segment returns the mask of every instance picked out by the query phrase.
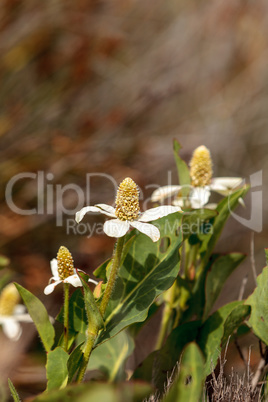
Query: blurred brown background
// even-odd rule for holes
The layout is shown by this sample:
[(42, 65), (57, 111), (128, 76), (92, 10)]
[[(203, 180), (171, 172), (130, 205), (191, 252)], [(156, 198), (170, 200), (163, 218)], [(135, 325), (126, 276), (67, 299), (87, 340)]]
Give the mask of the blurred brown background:
[[(113, 240), (96, 234), (91, 237), (66, 232), (66, 219), (74, 216), (63, 216), (63, 226), (56, 226), (57, 214), (61, 205), (55, 195), (56, 187), (73, 183), (85, 190), (87, 173), (108, 173), (118, 182), (129, 175), (143, 188), (151, 184), (166, 185), (168, 171), (172, 171), (173, 184), (177, 183), (176, 169), (172, 154), (172, 139), (176, 138), (183, 146), (182, 155), (188, 163), (194, 148), (204, 143), (212, 152), (215, 176), (243, 176), (249, 183), (249, 175), (263, 170), (263, 231), (255, 234), (255, 256), (258, 273), (265, 264), (263, 248), (268, 245), (266, 218), (267, 214), (268, 122), (268, 4), (266, 0), (249, 1), (217, 0), (212, 2), (192, 0), (117, 0), (113, 1), (83, 0), (71, 1), (49, 0), (38, 2), (31, 0), (4, 0), (0, 7), (0, 153), (1, 200), (0, 205), (0, 252), (8, 256), (17, 280), (49, 304), (51, 299), (44, 298), (43, 289), (50, 276), (49, 261), (55, 256), (60, 244), (69, 247), (73, 254), (76, 266), (89, 272), (112, 253)], [(35, 208), (42, 193), (47, 201), (47, 183), (53, 190), (53, 197), (49, 199), (49, 213), (22, 216), (11, 211), (5, 200), (6, 184), (18, 173), (39, 171), (45, 174), (44, 187), (38, 189), (36, 179), (23, 179), (14, 184), (13, 202), (22, 209)], [(251, 230), (231, 219), (218, 247), (221, 252), (238, 251), (249, 252)], [(237, 299), (242, 278), (248, 273), (247, 295), (254, 287), (249, 257), (229, 283), (218, 303)], [(114, 193), (111, 185), (105, 178), (95, 177), (91, 183), (91, 202), (114, 202)], [(63, 193), (63, 207), (75, 210), (78, 202), (75, 192), (70, 190)], [(250, 193), (246, 200), (247, 210), (240, 209), (238, 214), (250, 218)], [(85, 223), (103, 222), (103, 217), (86, 217)], [(153, 190), (147, 189), (144, 196), (149, 196)]]

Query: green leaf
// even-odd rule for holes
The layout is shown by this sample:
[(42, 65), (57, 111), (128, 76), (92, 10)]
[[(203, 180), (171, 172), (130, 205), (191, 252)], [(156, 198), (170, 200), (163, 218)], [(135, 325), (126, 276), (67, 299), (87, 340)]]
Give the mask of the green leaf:
[(103, 326), (103, 319), (101, 314), (95, 301), (95, 299), (88, 285), (83, 278), (79, 275), (83, 286), (84, 292), (84, 299), (87, 316), (89, 325), (94, 324), (100, 330)]
[(47, 365), (46, 363), (47, 379), (48, 381), (46, 390), (49, 391), (55, 389), (59, 389), (65, 387), (67, 384), (68, 378), (68, 374), (67, 363), (69, 356), (67, 352), (61, 347), (56, 347), (53, 351), (49, 352), (47, 356)]
[(203, 267), (207, 265), (208, 261), (221, 233), (226, 222), (230, 215), (232, 210), (237, 206), (239, 202), (239, 198), (243, 198), (249, 188), (249, 186), (238, 190), (233, 193), (227, 197), (224, 198), (218, 205), (216, 209), (218, 214), (211, 222), (213, 225), (213, 229), (210, 235), (206, 236), (202, 244), (202, 248), (199, 250), (202, 255), (202, 261), (203, 259), (202, 265)]
[[(76, 332), (69, 328), (68, 335), (68, 345), (67, 350), (70, 350), (74, 342), (77, 337), (77, 332)], [(57, 343), (57, 346), (61, 346), (63, 349), (65, 345), (64, 332), (63, 332), (60, 337)]]
[[(69, 327), (75, 332), (85, 333), (85, 332), (87, 328), (87, 317), (85, 307), (84, 298), (81, 289), (79, 288), (80, 289), (76, 289), (70, 298), (69, 303)], [(63, 308), (62, 308), (56, 319), (60, 322), (64, 324)]]
[[(111, 258), (107, 260), (102, 264), (93, 272), (94, 276), (103, 280), (104, 281), (106, 281), (107, 277), (107, 271), (109, 270), (111, 263)], [(135, 236), (133, 236), (133, 232), (130, 232), (128, 236), (129, 236), (127, 241), (125, 243), (121, 259), (122, 264), (135, 238)]]
[(84, 344), (84, 342), (82, 342), (74, 349), (70, 355), (67, 363), (68, 373), (68, 382), (69, 384), (72, 380), (80, 365), (82, 361), (83, 353), (82, 348)]
[(227, 343), (229, 336), (231, 336), (235, 330), (239, 329), (246, 319), (250, 313), (250, 306), (244, 305), (238, 305), (231, 313), (227, 318), (224, 325), (224, 334), (222, 340), (222, 345), (224, 345)]
[(265, 267), (262, 272), (257, 278), (257, 286), (252, 294), (248, 298), (245, 302), (245, 304), (251, 306), (251, 314), (248, 323), (252, 328), (256, 336), (260, 338), (268, 346), (268, 305), (267, 301), (268, 287), (268, 267)]
[(221, 256), (215, 260), (215, 261), (211, 266), (207, 274), (205, 289), (205, 306), (203, 316), (203, 322), (208, 316), (210, 311), (218, 297), (228, 277), (245, 258), (246, 256), (240, 253), (232, 253), (227, 255)]
[(244, 302), (236, 301), (226, 305), (222, 307), (218, 310), (211, 316), (207, 319), (200, 329), (198, 338), (197, 342), (205, 356), (206, 361), (204, 369), (204, 376), (209, 375), (216, 365), (219, 355), (220, 355), (222, 339), (224, 335), (225, 323), (228, 317), (232, 312), (235, 308)]
[(65, 388), (60, 390), (55, 390), (41, 394), (39, 397), (34, 398), (32, 402), (58, 402), (62, 401), (67, 402), (94, 402), (98, 401), (113, 402), (124, 402), (129, 401), (134, 402), (138, 402), (142, 401), (152, 393), (152, 389), (148, 384), (142, 383), (129, 383), (111, 384), (88, 382), (90, 383), (74, 384), (69, 385)]
[(202, 354), (198, 346), (193, 342), (186, 346), (182, 354), (182, 357), (179, 366), (179, 373), (175, 381), (172, 385), (167, 395), (164, 397), (163, 402), (179, 402), (184, 401), (195, 402), (199, 401), (202, 393), (204, 380), (203, 372), (204, 366), (204, 359)]
[(107, 309), (107, 314), (104, 318), (106, 327), (99, 336), (97, 343), (100, 343), (115, 335), (121, 330), (134, 323), (143, 321), (147, 316), (149, 307), (154, 301), (157, 296), (169, 288), (173, 283), (179, 271), (179, 254), (178, 249), (181, 244), (181, 234), (177, 235), (177, 229), (180, 222), (180, 215), (176, 213), (158, 220), (154, 223), (158, 226), (162, 235), (169, 238), (169, 246), (166, 254), (160, 251), (161, 240), (155, 243), (147, 236), (139, 232), (133, 242), (123, 264), (119, 269), (119, 273), (112, 296)]
[(187, 164), (180, 158), (179, 153), (182, 147), (176, 139), (174, 139), (173, 142), (173, 153), (175, 160), (177, 168), (178, 176), (180, 185), (183, 186), (181, 191), (183, 197), (187, 197), (188, 193), (189, 193), (191, 181), (190, 174)]
[(181, 229), (182, 227), (183, 235), (184, 239), (189, 238), (190, 245), (194, 242), (191, 240), (194, 236), (196, 243), (200, 242), (199, 237), (210, 234), (212, 229), (212, 226), (210, 220), (218, 215), (218, 213), (216, 210), (208, 209), (199, 209), (195, 210), (191, 209), (184, 209), (184, 214), (182, 220), (182, 224)]
[(18, 393), (11, 380), (8, 377), (8, 383), (11, 394), (13, 398), (14, 402), (20, 402), (21, 400)]
[(97, 370), (101, 371), (104, 375), (106, 380), (112, 382), (126, 379), (125, 368), (125, 364), (126, 360), (130, 355), (133, 351), (135, 346), (133, 341), (126, 331), (122, 331), (114, 337), (110, 339), (106, 342), (98, 346), (98, 348), (94, 349), (90, 357), (88, 368), (88, 370)]
[(46, 352), (50, 351), (52, 346), (53, 346), (55, 334), (54, 328), (50, 321), (45, 307), (41, 301), (35, 296), (30, 292), (17, 283), (14, 283), (16, 286), (24, 303), (25, 304), (32, 319), (40, 336), (42, 342), (45, 348)]
[(164, 391), (164, 387), (167, 381), (167, 375), (171, 373), (176, 364), (180, 361), (180, 357), (183, 349), (187, 344), (193, 341), (197, 338), (198, 331), (202, 321), (193, 321), (181, 325), (173, 330), (166, 340), (165, 344), (161, 349), (151, 353), (135, 371), (132, 378), (144, 380), (152, 383), (154, 387), (156, 387), (158, 391), (162, 392)]

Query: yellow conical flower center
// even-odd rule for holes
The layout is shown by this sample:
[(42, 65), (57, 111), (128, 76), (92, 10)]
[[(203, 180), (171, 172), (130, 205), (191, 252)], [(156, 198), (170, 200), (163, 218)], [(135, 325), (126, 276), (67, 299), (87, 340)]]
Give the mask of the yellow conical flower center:
[(0, 297), (0, 315), (3, 315), (8, 316), (12, 315), (15, 307), (18, 303), (20, 299), (20, 297), (19, 293), (17, 289), (13, 283), (9, 283), (2, 291)]
[(125, 178), (119, 186), (118, 188), (117, 195), (115, 203), (116, 203), (116, 207), (115, 214), (118, 219), (125, 221), (127, 220), (132, 221), (137, 219), (140, 213), (139, 200), (139, 194), (137, 186), (135, 182), (130, 178)]
[(212, 167), (212, 162), (210, 152), (206, 147), (202, 145), (194, 150), (192, 158), (190, 162), (190, 170), (191, 182), (192, 186), (197, 187), (203, 187), (210, 184), (211, 182), (213, 172)]
[(61, 280), (63, 280), (70, 276), (74, 274), (74, 268), (73, 259), (71, 254), (67, 248), (63, 246), (61, 246), (59, 250), (57, 255), (58, 273)]

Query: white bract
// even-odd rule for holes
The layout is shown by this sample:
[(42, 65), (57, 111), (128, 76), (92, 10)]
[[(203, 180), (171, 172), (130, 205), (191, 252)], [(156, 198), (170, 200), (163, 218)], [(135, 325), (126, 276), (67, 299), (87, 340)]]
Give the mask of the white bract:
[(181, 212), (181, 208), (178, 206), (173, 206), (167, 205), (149, 209), (146, 211), (140, 214), (138, 218), (134, 220), (122, 220), (118, 218), (115, 213), (116, 209), (110, 205), (102, 204), (98, 204), (94, 206), (88, 206), (83, 208), (76, 213), (76, 222), (78, 223), (82, 220), (86, 213), (91, 212), (97, 212), (105, 215), (111, 218), (115, 218), (105, 222), (103, 230), (108, 236), (118, 238), (124, 236), (131, 227), (135, 228), (146, 235), (151, 238), (153, 242), (158, 241), (160, 237), (160, 233), (158, 228), (152, 224), (147, 223), (153, 221), (173, 213), (177, 212)]
[[(64, 283), (68, 283), (74, 286), (75, 287), (83, 286), (79, 277), (77, 273), (73, 274), (69, 276), (64, 279), (60, 279), (59, 273), (58, 270), (58, 263), (56, 258), (54, 258), (50, 263), (51, 266), (52, 276), (49, 281), (49, 285), (44, 289), (44, 293), (47, 295), (51, 294), (54, 290), (57, 285), (63, 282)], [(91, 279), (87, 280), (97, 285), (97, 282)], [(50, 282), (55, 281), (52, 283)], [(79, 271), (81, 270), (76, 270)]]
[(3, 331), (7, 337), (14, 341), (17, 341), (20, 337), (22, 332), (22, 328), (21, 327), (20, 322), (32, 322), (32, 320), (29, 314), (25, 313), (26, 310), (24, 305), (18, 304), (14, 309), (13, 314), (9, 316), (3, 315), (0, 314), (0, 323), (2, 326)]
[(20, 297), (18, 292), (14, 284), (10, 282), (2, 291), (0, 297), (0, 324), (2, 327), (3, 331), (7, 337), (16, 342), (20, 337), (22, 332), (20, 322), (33, 322), (29, 314), (25, 313), (26, 309), (24, 305), (18, 303)]
[[(211, 179), (211, 183), (202, 187), (186, 186), (191, 188), (189, 188), (189, 194), (187, 198), (191, 205), (191, 207), (196, 209), (201, 208), (208, 203), (212, 191), (213, 191), (222, 195), (226, 196), (232, 192), (235, 188), (239, 186), (243, 183), (243, 179), (237, 177), (225, 178), (221, 178), (217, 177)], [(181, 193), (183, 186), (177, 185), (171, 185), (165, 186), (159, 188), (152, 193), (151, 200), (154, 202), (158, 202), (164, 199), (169, 197), (176, 196), (172, 203), (174, 205), (182, 207), (184, 204), (184, 200)], [(242, 201), (240, 198), (240, 202)]]

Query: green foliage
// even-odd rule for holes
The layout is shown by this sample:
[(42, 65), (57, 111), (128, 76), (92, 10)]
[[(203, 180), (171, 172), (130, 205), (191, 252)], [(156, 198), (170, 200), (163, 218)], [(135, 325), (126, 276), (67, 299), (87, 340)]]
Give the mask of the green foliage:
[(85, 307), (87, 315), (88, 323), (89, 325), (93, 325), (100, 329), (103, 327), (103, 319), (101, 315), (93, 295), (88, 285), (82, 277), (80, 277), (83, 286), (84, 292), (84, 299)]
[(268, 305), (267, 301), (268, 287), (268, 267), (265, 267), (262, 272), (257, 278), (257, 286), (253, 293), (251, 294), (245, 302), (245, 304), (251, 306), (251, 314), (248, 323), (252, 328), (255, 334), (268, 346)]
[(98, 346), (98, 348), (94, 349), (91, 355), (88, 367), (89, 370), (98, 370), (102, 372), (106, 380), (113, 381), (125, 380), (126, 376), (124, 368), (126, 359), (130, 356), (134, 349), (134, 343), (132, 339), (126, 331), (122, 331), (114, 337), (110, 339), (106, 342)]
[(11, 394), (13, 398), (14, 402), (20, 402), (21, 400), (18, 393), (11, 380), (8, 377), (8, 383)]
[(238, 190), (234, 192), (220, 201), (216, 209), (218, 214), (212, 221), (213, 228), (210, 234), (206, 236), (203, 240), (202, 246), (200, 250), (200, 253), (202, 257), (202, 266), (205, 267), (208, 262), (212, 252), (219, 238), (225, 224), (231, 213), (239, 203), (239, 199), (244, 197), (250, 187), (246, 187)]
[(178, 214), (176, 213), (157, 221), (160, 232), (170, 239), (170, 244), (166, 253), (161, 253), (160, 248), (160, 241), (155, 243), (147, 236), (141, 233), (138, 233), (130, 248), (122, 266), (120, 268), (114, 291), (108, 309), (108, 313), (105, 318), (105, 328), (99, 336), (97, 343), (101, 343), (113, 336), (126, 327), (136, 322), (143, 321), (147, 316), (149, 308), (157, 296), (170, 287), (173, 283), (179, 271), (179, 256), (178, 249), (182, 243), (181, 234), (177, 236), (177, 228), (179, 223)]
[(207, 318), (209, 313), (221, 291), (226, 281), (229, 276), (244, 259), (246, 257), (244, 254), (236, 253), (232, 253), (232, 254), (221, 256), (214, 261), (209, 270), (206, 277), (205, 290), (205, 303), (203, 317), (203, 321)]
[[(87, 319), (85, 307), (85, 304), (82, 292), (80, 288), (79, 288), (74, 291), (69, 301), (69, 327), (75, 332), (85, 333), (87, 326)], [(56, 319), (60, 322), (62, 323), (64, 322), (63, 315), (63, 308), (62, 308)]]
[(68, 385), (65, 389), (47, 392), (33, 399), (33, 402), (57, 402), (61, 401), (68, 402), (94, 402), (98, 401), (113, 402), (140, 402), (150, 395), (152, 391), (151, 387), (147, 384), (137, 383), (120, 383), (119, 385), (107, 384), (101, 384), (90, 382), (90, 383), (75, 385)]
[(73, 379), (74, 376), (81, 364), (83, 355), (83, 348), (84, 342), (82, 342), (74, 349), (70, 355), (67, 363), (68, 373), (68, 383), (70, 383)]
[(174, 139), (173, 142), (173, 153), (175, 161), (177, 167), (179, 182), (180, 185), (183, 186), (181, 191), (183, 197), (187, 197), (187, 196), (189, 192), (189, 185), (191, 184), (191, 180), (189, 170), (187, 164), (180, 158), (179, 153), (182, 147), (176, 139)]
[(181, 360), (179, 364), (179, 373), (176, 380), (172, 385), (171, 388), (165, 397), (164, 396), (163, 402), (177, 402), (184, 401), (195, 402), (199, 401), (202, 393), (204, 381), (203, 369), (204, 365), (204, 359), (199, 347), (193, 342), (188, 344), (183, 351)]
[[(203, 353), (205, 357), (205, 361), (204, 374), (205, 376), (209, 375), (216, 365), (219, 356), (221, 351), (221, 346), (223, 338), (225, 339), (230, 335), (233, 328), (230, 324), (230, 322), (225, 325), (228, 318), (234, 310), (244, 302), (236, 301), (225, 305), (218, 310), (209, 317), (200, 328), (198, 335), (197, 342)], [(244, 311), (240, 312), (244, 318)]]
[(48, 315), (46, 309), (41, 301), (35, 296), (30, 292), (24, 288), (20, 285), (15, 283), (16, 286), (19, 292), (21, 297), (24, 302), (33, 321), (40, 336), (42, 342), (47, 353), (50, 351), (54, 343), (55, 332), (52, 324), (51, 323)]
[(181, 325), (173, 330), (166, 340), (165, 345), (161, 349), (151, 353), (135, 371), (133, 375), (133, 379), (143, 379), (149, 382), (152, 382), (153, 386), (163, 393), (164, 390), (164, 385), (167, 379), (167, 375), (171, 373), (174, 367), (180, 359), (183, 348), (190, 342), (194, 341), (197, 337), (199, 328), (201, 324), (201, 321), (193, 321)]
[(47, 391), (51, 391), (51, 390), (64, 388), (67, 383), (68, 379), (68, 375), (67, 362), (69, 357), (68, 353), (64, 351), (64, 349), (60, 347), (56, 347), (54, 350), (49, 352), (47, 356), (47, 362), (46, 366), (47, 376)]

